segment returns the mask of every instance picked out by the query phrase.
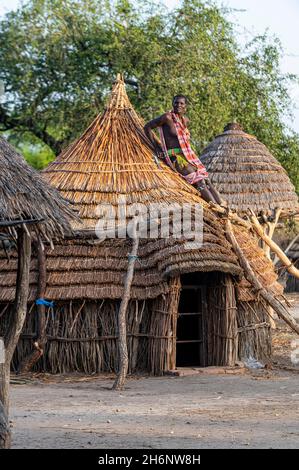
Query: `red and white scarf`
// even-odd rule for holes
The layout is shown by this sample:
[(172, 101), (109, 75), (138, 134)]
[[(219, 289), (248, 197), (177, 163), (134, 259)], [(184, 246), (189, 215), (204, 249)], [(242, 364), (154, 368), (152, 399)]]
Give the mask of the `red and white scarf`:
[[(172, 110), (171, 115), (176, 131), (181, 150), (187, 161), (192, 165), (196, 167), (195, 171), (187, 175), (180, 175), (187, 181), (191, 184), (194, 184), (204, 179), (208, 178), (208, 173), (206, 169), (190, 146), (190, 133), (186, 125), (184, 117), (181, 121), (177, 116)], [(171, 161), (168, 155), (163, 131), (162, 127), (159, 127), (159, 131), (161, 140), (161, 144), (163, 152), (165, 155), (166, 164), (170, 165)]]

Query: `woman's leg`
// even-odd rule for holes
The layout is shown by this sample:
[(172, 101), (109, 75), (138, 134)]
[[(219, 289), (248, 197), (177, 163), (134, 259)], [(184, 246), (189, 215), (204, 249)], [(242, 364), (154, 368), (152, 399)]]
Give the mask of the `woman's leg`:
[(223, 204), (224, 201), (222, 199), (219, 193), (209, 179), (207, 179), (206, 182), (206, 184), (210, 192), (213, 196), (215, 200), (219, 205)]
[(210, 202), (217, 203), (217, 202), (209, 188), (207, 186), (205, 180), (201, 180), (203, 181), (200, 181), (194, 185), (200, 192), (201, 193), (201, 197), (207, 202)]
[[(195, 187), (200, 191), (201, 195), (202, 198), (207, 202), (212, 202), (216, 203), (218, 202), (212, 191), (207, 185), (205, 179), (203, 179), (197, 183), (194, 184), (194, 188)], [(190, 164), (188, 164), (183, 167), (179, 166), (179, 165), (176, 160), (175, 163), (175, 169), (184, 176), (194, 173), (196, 171), (196, 167)]]

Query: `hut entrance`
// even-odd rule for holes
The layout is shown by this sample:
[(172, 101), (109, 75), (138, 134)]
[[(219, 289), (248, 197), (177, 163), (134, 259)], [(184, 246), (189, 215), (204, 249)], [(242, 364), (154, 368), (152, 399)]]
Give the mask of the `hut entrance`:
[(181, 276), (181, 283), (182, 287), (178, 311), (179, 313), (177, 324), (176, 367), (205, 366), (206, 358), (205, 349), (206, 345), (205, 336), (205, 324), (206, 319), (204, 314), (206, 303), (206, 287), (203, 282), (201, 273), (189, 273)]
[(225, 366), (234, 365), (237, 358), (237, 347), (238, 329), (236, 312), (235, 289), (234, 284), (229, 274), (215, 272), (182, 274), (181, 279), (181, 294), (179, 304), (177, 326), (176, 367), (213, 366)]

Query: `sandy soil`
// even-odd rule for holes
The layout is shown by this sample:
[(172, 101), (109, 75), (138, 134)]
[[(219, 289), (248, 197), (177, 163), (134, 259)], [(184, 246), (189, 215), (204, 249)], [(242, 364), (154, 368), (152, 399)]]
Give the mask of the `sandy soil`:
[[(121, 392), (110, 391), (114, 379), (110, 375), (89, 377), (77, 375), (67, 376), (29, 376), (12, 378), (11, 395), (11, 423), (13, 434), (12, 448), (115, 448), (119, 449), (142, 448), (148, 449), (177, 448), (299, 448), (299, 366), (295, 366), (290, 361), (291, 341), (296, 337), (281, 322), (277, 322), (278, 326), (273, 338), (274, 352), (274, 369), (245, 370), (237, 374), (224, 374), (210, 375), (201, 373), (182, 377), (141, 377), (129, 378), (125, 390)], [(299, 296), (289, 297), (293, 304), (293, 312), (299, 312)]]

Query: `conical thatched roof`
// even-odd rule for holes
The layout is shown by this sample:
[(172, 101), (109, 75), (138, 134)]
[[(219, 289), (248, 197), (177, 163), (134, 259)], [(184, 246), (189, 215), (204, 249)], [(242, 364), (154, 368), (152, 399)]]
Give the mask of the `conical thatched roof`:
[(239, 124), (233, 123), (226, 126), (223, 133), (217, 136), (204, 150), (201, 159), (208, 171), (211, 180), (232, 209), (234, 209), (239, 213), (246, 213), (249, 208), (260, 214), (261, 210), (266, 214), (277, 208), (282, 208), (284, 213), (292, 212), (298, 208), (298, 199), (293, 186), (285, 170), (269, 151), (265, 145), (258, 141), (255, 137), (244, 132)]
[(60, 194), (46, 182), (44, 180), (39, 173), (30, 167), (23, 158), (5, 139), (0, 136), (0, 221), (10, 222), (18, 220), (28, 220), (32, 219), (37, 220), (44, 219), (44, 222), (40, 225), (38, 229), (43, 232), (47, 239), (54, 237), (61, 237), (66, 232), (70, 231), (69, 219), (74, 217), (74, 213), (70, 208), (70, 204), (62, 199)]
[[(72, 144), (44, 171), (44, 175), (50, 183), (58, 189), (62, 195), (73, 202), (83, 221), (82, 225), (76, 225), (76, 229), (93, 230), (98, 219), (97, 206), (102, 203), (117, 204), (120, 195), (125, 196), (128, 205), (135, 203), (163, 203), (169, 204), (189, 202), (201, 204), (204, 209), (204, 246), (200, 249), (187, 251), (182, 243), (172, 238), (146, 242), (143, 246), (147, 257), (149, 252), (158, 262), (159, 256), (160, 275), (170, 275), (178, 271), (196, 270), (209, 271), (215, 270), (237, 274), (241, 272), (235, 255), (226, 239), (222, 222), (208, 207), (200, 197), (198, 192), (164, 164), (159, 168), (153, 158), (153, 152), (143, 130), (143, 123), (134, 110), (127, 96), (123, 79), (119, 76), (113, 87), (111, 96), (103, 114), (97, 117), (79, 139)], [(124, 259), (123, 268), (118, 253), (116, 260), (111, 252), (109, 264), (112, 269), (126, 269), (128, 249), (122, 241)], [(69, 247), (60, 254), (64, 256), (74, 256), (74, 249)], [(76, 241), (78, 250), (82, 251), (83, 241)], [(85, 249), (86, 256), (95, 256), (90, 250)], [(112, 239), (112, 246), (116, 247), (117, 243)], [(71, 258), (67, 261), (73, 265)], [(59, 282), (63, 285), (63, 278)], [(153, 271), (158, 270), (153, 266)], [(90, 270), (90, 260), (88, 264)]]
[[(51, 184), (58, 189), (63, 196), (74, 202), (84, 223), (84, 227), (77, 226), (77, 228), (93, 228), (97, 220), (96, 206), (102, 202), (116, 204), (119, 195), (125, 195), (129, 204), (168, 201), (172, 203), (181, 202), (199, 201), (198, 192), (178, 175), (162, 163), (160, 170), (153, 159), (153, 153), (143, 130), (143, 123), (134, 110), (128, 98), (122, 78), (118, 77), (114, 85), (110, 99), (104, 113), (96, 118), (80, 138), (73, 143), (53, 162), (44, 171), (44, 175)], [(202, 199), (201, 204), (207, 206)]]

